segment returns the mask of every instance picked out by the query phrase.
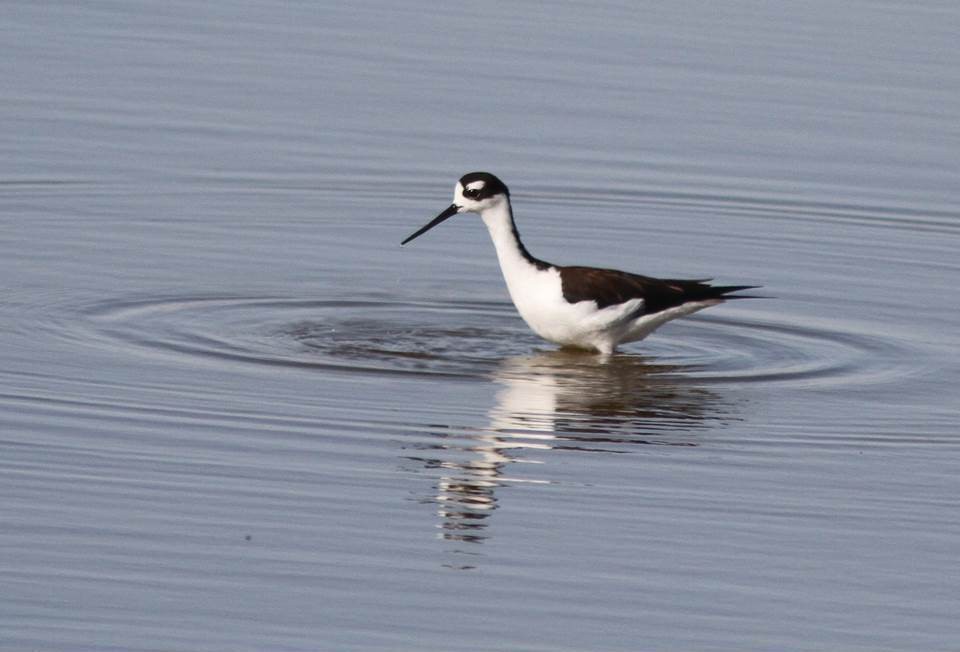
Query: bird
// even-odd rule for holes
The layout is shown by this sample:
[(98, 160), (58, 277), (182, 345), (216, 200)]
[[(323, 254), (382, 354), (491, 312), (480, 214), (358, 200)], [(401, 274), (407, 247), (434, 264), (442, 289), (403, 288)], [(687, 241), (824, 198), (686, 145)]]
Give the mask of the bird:
[(582, 266), (564, 266), (552, 264), (531, 255), (521, 239), (514, 220), (509, 188), (496, 176), (487, 172), (472, 172), (462, 176), (455, 186), (452, 204), (400, 243), (405, 245), (453, 216), (464, 213), (477, 213), (488, 229), (510, 297), (523, 320), (540, 337), (564, 348), (588, 350), (607, 355), (614, 353), (620, 344), (642, 340), (665, 323), (728, 300), (754, 297), (735, 293), (760, 287), (752, 285), (710, 286), (711, 279), (661, 279), (617, 270)]

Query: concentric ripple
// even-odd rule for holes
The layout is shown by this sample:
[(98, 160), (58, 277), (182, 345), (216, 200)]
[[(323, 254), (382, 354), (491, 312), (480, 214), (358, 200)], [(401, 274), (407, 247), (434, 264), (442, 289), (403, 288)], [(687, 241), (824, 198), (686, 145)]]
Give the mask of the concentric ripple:
[[(84, 310), (93, 336), (114, 346), (119, 342), (134, 351), (184, 356), (197, 362), (230, 363), (325, 369), (357, 373), (486, 376), (504, 359), (552, 348), (530, 332), (509, 304), (498, 302), (414, 302), (377, 299), (309, 300), (256, 297), (183, 297), (101, 302)], [(784, 382), (805, 384), (882, 382), (906, 373), (904, 344), (827, 324), (784, 323), (769, 315), (745, 312), (746, 318), (734, 319), (706, 316), (671, 323), (643, 343), (630, 346), (672, 373), (707, 383)]]

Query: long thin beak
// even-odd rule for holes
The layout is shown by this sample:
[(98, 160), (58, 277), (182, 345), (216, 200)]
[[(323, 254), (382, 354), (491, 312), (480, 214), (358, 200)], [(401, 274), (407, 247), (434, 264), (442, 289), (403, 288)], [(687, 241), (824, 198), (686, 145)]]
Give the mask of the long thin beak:
[(455, 204), (451, 204), (450, 206), (427, 224), (402, 241), (401, 245), (404, 245), (414, 239), (458, 213), (459, 207)]

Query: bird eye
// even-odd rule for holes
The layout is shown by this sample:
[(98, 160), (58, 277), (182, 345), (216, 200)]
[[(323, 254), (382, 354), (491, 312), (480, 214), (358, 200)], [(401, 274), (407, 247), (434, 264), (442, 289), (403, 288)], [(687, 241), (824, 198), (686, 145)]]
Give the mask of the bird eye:
[(471, 198), (476, 198), (479, 194), (479, 189), (465, 189), (463, 192), (464, 196)]

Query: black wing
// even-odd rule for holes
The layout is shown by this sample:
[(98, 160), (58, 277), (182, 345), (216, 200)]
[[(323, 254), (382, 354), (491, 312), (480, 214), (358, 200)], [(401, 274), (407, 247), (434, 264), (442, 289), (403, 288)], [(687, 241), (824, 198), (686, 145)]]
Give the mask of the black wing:
[(750, 297), (729, 295), (734, 292), (754, 288), (759, 286), (710, 286), (706, 279), (688, 280), (674, 279), (660, 279), (614, 270), (571, 266), (558, 268), (561, 276), (563, 296), (566, 302), (595, 301), (600, 309), (642, 297), (644, 304), (642, 314), (654, 313), (691, 302), (715, 299), (722, 300)]

